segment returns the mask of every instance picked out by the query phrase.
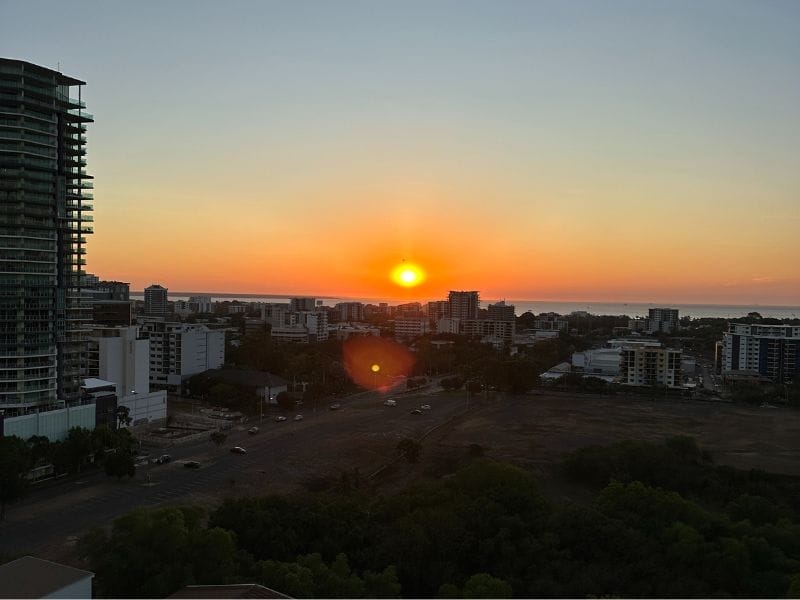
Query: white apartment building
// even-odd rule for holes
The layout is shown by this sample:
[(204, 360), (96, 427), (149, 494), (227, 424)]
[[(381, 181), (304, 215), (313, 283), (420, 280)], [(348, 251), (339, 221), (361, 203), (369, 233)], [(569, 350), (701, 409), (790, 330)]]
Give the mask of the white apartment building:
[(198, 295), (194, 296), (190, 296), (188, 301), (196, 313), (212, 313), (214, 308), (211, 296), (207, 295)]
[(150, 341), (139, 336), (137, 327), (97, 328), (88, 334), (88, 376), (114, 383), (117, 399), (117, 406), (127, 406), (132, 425), (167, 418), (166, 390), (150, 392)]
[(664, 308), (652, 308), (648, 310), (647, 327), (648, 333), (654, 333), (658, 332), (669, 333), (679, 330), (679, 313), (678, 309)]
[(423, 335), (429, 332), (429, 322), (427, 316), (408, 316), (400, 316), (396, 317), (394, 322), (395, 328), (395, 338), (398, 340), (406, 340)]
[(338, 313), (338, 319), (343, 322), (359, 322), (364, 321), (364, 304), (360, 302), (344, 302), (335, 304), (334, 310)]
[(641, 386), (660, 385), (672, 388), (681, 386), (681, 350), (651, 346), (625, 346), (620, 349), (620, 380), (622, 384)]
[(270, 335), (273, 340), (294, 343), (310, 343), (328, 340), (328, 325), (327, 311), (304, 312), (289, 312), (285, 315), (287, 323), (272, 326)]
[(755, 372), (776, 382), (787, 382), (800, 375), (800, 325), (772, 325), (728, 323), (728, 331), (723, 334), (721, 366), (723, 376), (730, 376), (739, 371)]
[(141, 325), (142, 335), (149, 340), (150, 383), (159, 387), (180, 386), (182, 381), (195, 374), (211, 369), (219, 368), (225, 363), (225, 331), (209, 329), (206, 325), (148, 320)]

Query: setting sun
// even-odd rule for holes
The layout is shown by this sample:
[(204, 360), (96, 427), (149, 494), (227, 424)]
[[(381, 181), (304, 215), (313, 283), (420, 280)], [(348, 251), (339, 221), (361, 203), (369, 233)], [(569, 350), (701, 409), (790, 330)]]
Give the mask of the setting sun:
[(425, 273), (419, 266), (410, 263), (404, 262), (394, 269), (392, 273), (392, 280), (399, 285), (406, 287), (413, 287), (422, 283), (425, 279)]

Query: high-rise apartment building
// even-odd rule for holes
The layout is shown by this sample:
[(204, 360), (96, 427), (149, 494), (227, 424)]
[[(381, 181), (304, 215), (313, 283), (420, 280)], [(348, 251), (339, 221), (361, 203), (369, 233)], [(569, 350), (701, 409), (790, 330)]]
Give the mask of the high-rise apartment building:
[(800, 376), (800, 325), (772, 325), (729, 323), (727, 332), (723, 333), (723, 342), (721, 362), (722, 376), (730, 376), (740, 372), (753, 372), (777, 382), (788, 382)]
[(79, 399), (86, 358), (81, 326), (91, 318), (81, 295), (86, 236), (92, 233), (92, 177), (86, 173), (86, 126), (93, 121), (80, 97), (84, 82), (56, 71), (19, 60), (0, 58), (0, 407), (9, 415), (59, 403), (71, 404)]
[(494, 304), (489, 304), (487, 308), (487, 316), (489, 320), (500, 321), (515, 321), (515, 305), (506, 304), (504, 300), (499, 302)]
[(640, 386), (650, 386), (681, 387), (681, 350), (666, 348), (650, 345), (627, 345), (622, 347), (620, 357), (620, 380), (622, 384)]
[(678, 309), (664, 308), (650, 308), (648, 312), (647, 327), (650, 333), (662, 332), (665, 333), (670, 333), (679, 329), (679, 313)]
[(448, 299), (449, 305), (449, 317), (453, 319), (465, 320), (470, 319), (477, 319), (479, 314), (480, 302), (478, 291), (450, 291)]
[(169, 313), (168, 294), (168, 289), (157, 284), (145, 288), (144, 292), (145, 314), (149, 316), (165, 316)]

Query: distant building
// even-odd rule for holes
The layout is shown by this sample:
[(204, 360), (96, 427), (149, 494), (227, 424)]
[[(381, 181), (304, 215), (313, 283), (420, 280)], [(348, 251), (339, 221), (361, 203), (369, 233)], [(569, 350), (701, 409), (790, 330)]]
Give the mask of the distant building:
[(281, 327), (289, 325), (293, 325), (297, 323), (296, 316), (293, 320), (290, 315), (297, 315), (291, 311), (290, 303), (266, 303), (261, 306), (261, 318), (267, 323), (273, 327)]
[(449, 318), (449, 308), (450, 306), (449, 301), (432, 301), (427, 303), (427, 310), (426, 310), (429, 320), (433, 324), (437, 324), (442, 319)]
[(640, 386), (652, 386), (659, 385), (669, 387), (680, 387), (682, 381), (681, 374), (681, 350), (651, 346), (622, 346), (620, 357), (620, 379), (622, 384)]
[(360, 322), (364, 321), (364, 304), (360, 302), (344, 302), (342, 303), (337, 303), (334, 307), (339, 321), (344, 322)]
[(94, 325), (115, 326), (131, 326), (133, 322), (133, 305), (131, 301), (111, 300), (102, 300), (91, 303), (92, 313), (92, 322)]
[(478, 319), (480, 304), (479, 291), (450, 291), (448, 298), (450, 318), (463, 320), (472, 319)]
[(273, 340), (291, 343), (311, 343), (328, 340), (328, 324), (326, 311), (305, 311), (301, 312), (286, 312), (285, 317), (285, 324), (271, 326), (270, 336)]
[(188, 301), (192, 308), (196, 313), (205, 314), (213, 313), (213, 304), (211, 296), (207, 295), (198, 295), (194, 296), (190, 296)]
[(679, 330), (679, 313), (678, 309), (664, 308), (651, 308), (648, 312), (647, 326), (649, 333), (670, 333)]
[(94, 573), (65, 565), (29, 556), (25, 556), (0, 566), (0, 590), (3, 598), (69, 598), (92, 599), (92, 581)]
[(418, 316), (422, 314), (422, 307), (421, 303), (417, 302), (408, 303), (400, 304), (395, 307), (395, 315), (414, 316)]
[(361, 337), (380, 336), (380, 328), (366, 325), (339, 323), (333, 325), (329, 325), (328, 330), (328, 336), (338, 340), (345, 340), (354, 337)]
[(294, 298), (291, 298), (289, 303), (291, 311), (295, 312), (310, 311), (315, 311), (317, 307), (316, 298), (310, 297), (298, 297)]
[(479, 338), (484, 342), (496, 345), (510, 344), (514, 338), (515, 332), (515, 320), (464, 319), (460, 321), (460, 332), (465, 336)]
[(405, 316), (399, 316), (395, 318), (395, 338), (399, 340), (408, 340), (425, 334), (429, 332), (429, 322), (427, 316), (420, 316), (407, 315)]
[(515, 306), (513, 305), (506, 304), (504, 300), (499, 302), (494, 304), (489, 304), (487, 308), (487, 316), (489, 320), (498, 321), (515, 321)]
[(546, 317), (541, 317), (534, 320), (533, 325), (535, 330), (546, 331), (568, 331), (569, 325), (568, 321), (565, 319)]
[(788, 382), (800, 376), (800, 325), (772, 325), (729, 323), (727, 332), (723, 333), (723, 343), (721, 365), (723, 377), (731, 378), (738, 372), (752, 372), (776, 382)]
[(145, 306), (144, 311), (147, 316), (165, 316), (169, 314), (168, 295), (168, 289), (157, 284), (154, 284), (144, 289), (144, 302)]

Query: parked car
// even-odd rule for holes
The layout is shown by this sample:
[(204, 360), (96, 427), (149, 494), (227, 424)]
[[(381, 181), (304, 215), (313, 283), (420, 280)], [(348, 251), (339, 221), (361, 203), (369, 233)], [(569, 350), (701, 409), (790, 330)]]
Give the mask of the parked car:
[(410, 414), (415, 415), (421, 415), (422, 413), (423, 412), (419, 409), (414, 409), (410, 411)]
[(171, 455), (167, 454), (163, 454), (156, 459), (156, 464), (164, 464), (169, 463), (172, 459)]
[(259, 428), (255, 426), (248, 429), (248, 434), (253, 435), (258, 433), (259, 432)]
[(420, 406), (420, 409), (425, 410), (431, 410), (431, 406), (428, 404), (424, 404)]
[(248, 452), (244, 448), (239, 446), (235, 446), (230, 449), (231, 454), (232, 453), (239, 454), (245, 454)]
[(293, 420), (295, 421), (299, 421), (303, 420), (303, 416), (302, 414), (298, 414), (294, 416)]
[(386, 406), (396, 406), (396, 401), (392, 399), (386, 399), (383, 404)]
[(194, 469), (198, 469), (202, 466), (199, 462), (195, 461), (187, 461), (183, 464), (185, 468)]
[(287, 420), (287, 417), (280, 415), (282, 416), (278, 416), (275, 418), (275, 422), (282, 422)]
[(331, 404), (329, 407), (330, 410), (337, 410), (341, 408), (341, 404), (337, 403), (333, 403), (335, 404)]

